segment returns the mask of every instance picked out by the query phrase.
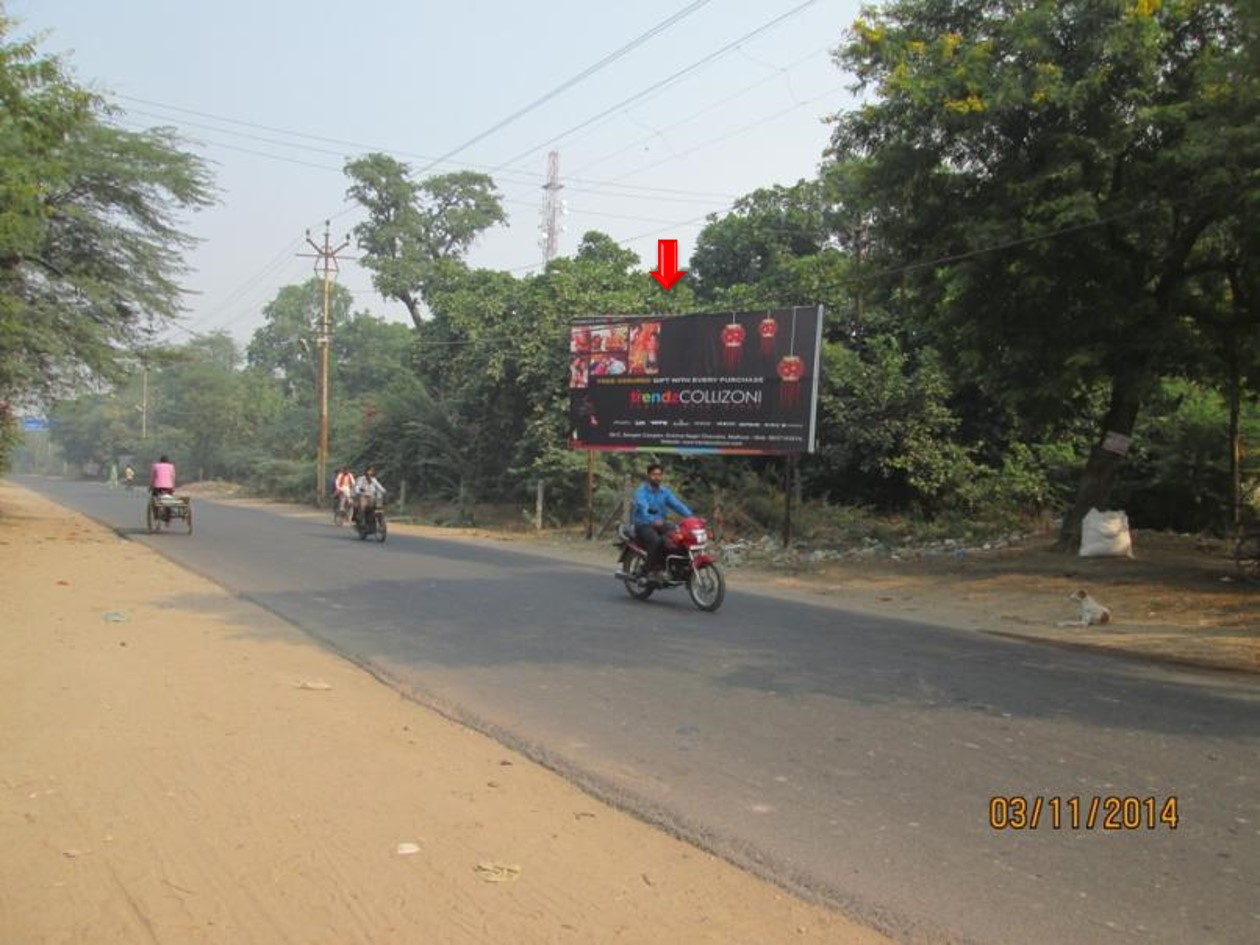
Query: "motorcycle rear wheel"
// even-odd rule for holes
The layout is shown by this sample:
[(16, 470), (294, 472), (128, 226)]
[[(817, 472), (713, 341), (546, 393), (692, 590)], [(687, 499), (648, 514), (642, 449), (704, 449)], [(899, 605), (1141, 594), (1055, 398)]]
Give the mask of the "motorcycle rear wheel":
[(703, 611), (715, 612), (723, 603), (725, 592), (725, 580), (723, 570), (715, 563), (709, 563), (701, 566), (693, 571), (687, 585), (689, 594), (696, 607)]
[(645, 559), (627, 550), (623, 554), (621, 559), (622, 571), (629, 576), (623, 580), (627, 593), (636, 600), (645, 600), (649, 598), (656, 588), (652, 585), (643, 582), (645, 570)]

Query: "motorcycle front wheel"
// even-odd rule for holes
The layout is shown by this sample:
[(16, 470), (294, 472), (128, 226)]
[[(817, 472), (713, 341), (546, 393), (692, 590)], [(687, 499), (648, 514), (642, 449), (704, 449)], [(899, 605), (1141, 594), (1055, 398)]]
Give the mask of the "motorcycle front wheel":
[(623, 580), (627, 593), (636, 600), (647, 600), (655, 590), (654, 586), (643, 581), (645, 574), (645, 560), (641, 557), (627, 550), (621, 557), (622, 571), (629, 576)]
[(694, 570), (687, 584), (689, 594), (696, 607), (707, 612), (714, 612), (722, 605), (725, 593), (725, 578), (720, 566), (715, 563), (708, 563)]
[(378, 514), (376, 519), (375, 534), (376, 540), (380, 543), (385, 543), (387, 535), (387, 529), (386, 520), (383, 514)]

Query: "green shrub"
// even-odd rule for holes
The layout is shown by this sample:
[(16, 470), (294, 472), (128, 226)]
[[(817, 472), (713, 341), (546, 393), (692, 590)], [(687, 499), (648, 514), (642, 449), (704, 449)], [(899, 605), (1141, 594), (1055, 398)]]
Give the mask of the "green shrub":
[(315, 466), (311, 461), (275, 459), (268, 459), (256, 464), (249, 473), (246, 484), (249, 489), (256, 494), (287, 501), (310, 502), (316, 493)]

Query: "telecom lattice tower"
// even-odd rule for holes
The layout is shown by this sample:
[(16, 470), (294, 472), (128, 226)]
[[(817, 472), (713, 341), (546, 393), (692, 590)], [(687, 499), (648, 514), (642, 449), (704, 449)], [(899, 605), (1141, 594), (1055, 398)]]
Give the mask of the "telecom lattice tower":
[(540, 229), (543, 235), (538, 244), (543, 249), (545, 261), (551, 261), (559, 252), (559, 237), (562, 230), (560, 219), (564, 213), (564, 204), (558, 195), (563, 186), (559, 180), (559, 151), (549, 151), (547, 165), (547, 182), (542, 186), (545, 192)]

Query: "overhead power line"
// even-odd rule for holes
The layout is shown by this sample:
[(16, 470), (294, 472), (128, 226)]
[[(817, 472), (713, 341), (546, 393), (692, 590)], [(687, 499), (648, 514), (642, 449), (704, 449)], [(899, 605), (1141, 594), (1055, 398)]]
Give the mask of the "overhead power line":
[(627, 44), (570, 78), (532, 102), (455, 148), (433, 161), (418, 173), (423, 173), (495, 133), (558, 95), (589, 77), (683, 19), (701, 7), (707, 5), (711, 0), (695, 0), (690, 5), (656, 25)]
[(168, 104), (115, 92), (111, 92), (112, 97), (152, 107), (238, 125), (264, 131), (331, 144), (337, 144), (356, 151), (388, 151), (388, 148), (367, 146), (361, 143), (280, 128), (262, 124)]
[(537, 152), (621, 109), (671, 84), (680, 78), (737, 48), (743, 43), (813, 6), (819, 0), (806, 0), (801, 4), (676, 72), (542, 143), (538, 144), (499, 164), (494, 171), (504, 169)]
[[(180, 119), (181, 126), (195, 128), (286, 148), (333, 156), (345, 159), (346, 148), (333, 148), (297, 143), (279, 138), (226, 128), (203, 122)], [(169, 121), (169, 117), (157, 112), (132, 108), (127, 110), (127, 116), (139, 115), (159, 121)], [(271, 131), (271, 135), (285, 134), (311, 141), (311, 137), (298, 132), (289, 132), (276, 129), (259, 129)], [(221, 122), (233, 120), (212, 116), (207, 116)], [(247, 127), (254, 127), (246, 123), (240, 123)], [(170, 108), (159, 104), (158, 108)]]
[(779, 110), (715, 137), (708, 139), (682, 151), (676, 151), (667, 157), (625, 172), (625, 178), (682, 158), (708, 148), (785, 116), (816, 101), (822, 100), (844, 89), (845, 85), (841, 84), (826, 90), (808, 100), (796, 102), (787, 108)]
[(786, 77), (791, 70), (829, 50), (830, 47), (822, 47), (802, 57), (783, 67), (776, 67), (775, 73), (756, 80), (728, 95), (703, 107), (647, 136), (643, 137), (602, 156), (588, 161), (575, 171), (575, 175), (580, 175), (584, 170), (612, 159), (674, 129), (688, 126), (696, 119), (731, 101), (735, 100), (752, 90), (773, 81)]
[[(303, 139), (343, 145), (357, 152), (379, 151), (401, 158), (415, 158), (428, 161), (430, 156), (400, 150), (377, 148), (368, 145), (262, 125), (233, 118), (125, 96), (119, 96), (157, 108), (180, 113), (195, 115), (215, 121)], [(316, 154), (345, 154), (313, 145), (305, 145), (216, 126), (141, 110), (128, 110), (124, 116), (116, 116), (114, 122), (142, 131), (145, 126), (138, 122), (122, 120), (128, 115), (141, 115), (160, 121), (178, 121), (180, 125), (301, 151), (309, 151)], [(567, 178), (566, 186), (573, 190), (597, 193), (606, 187), (612, 187), (649, 194), (675, 194), (680, 202), (709, 202), (713, 199), (733, 199), (732, 194), (687, 190), (649, 185), (632, 185), (598, 179), (575, 177)], [(199, 135), (188, 136), (197, 143), (342, 174), (345, 168), (318, 164), (243, 146), (229, 144)], [(537, 186), (536, 174), (522, 170), (505, 173), (506, 182), (533, 188)], [(494, 170), (489, 164), (469, 162), (451, 162), (467, 168), (488, 172)]]

